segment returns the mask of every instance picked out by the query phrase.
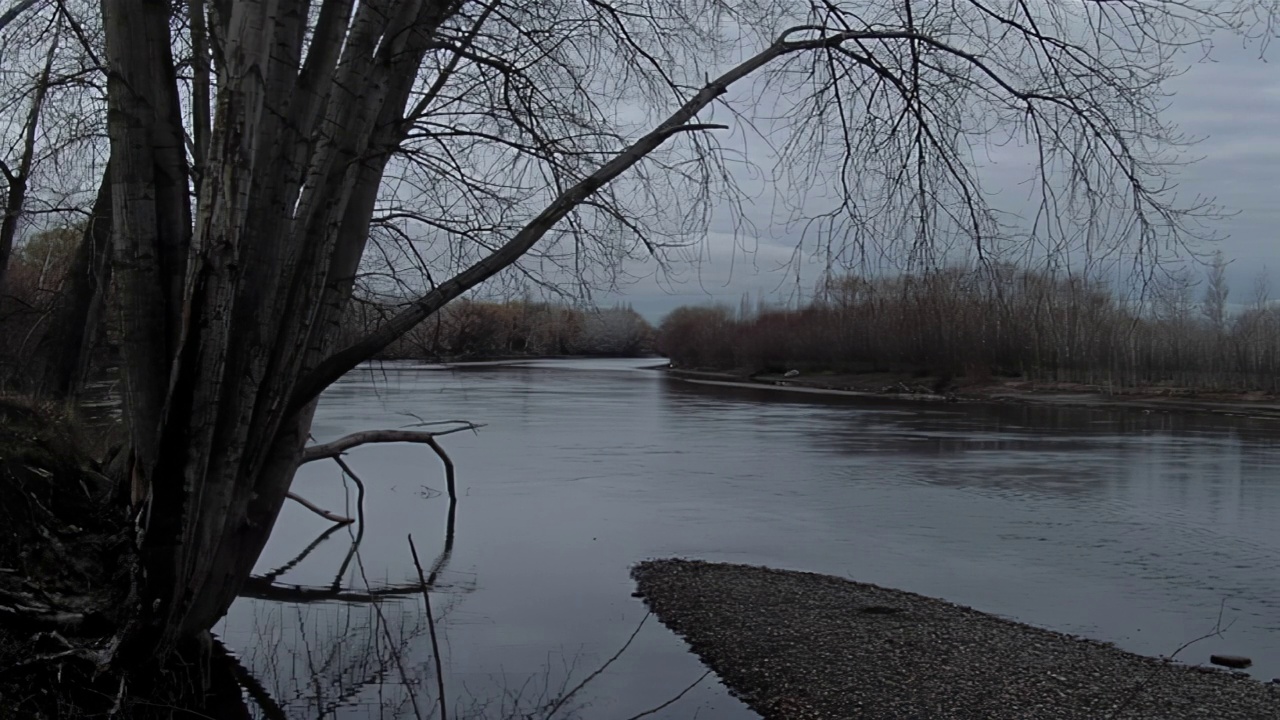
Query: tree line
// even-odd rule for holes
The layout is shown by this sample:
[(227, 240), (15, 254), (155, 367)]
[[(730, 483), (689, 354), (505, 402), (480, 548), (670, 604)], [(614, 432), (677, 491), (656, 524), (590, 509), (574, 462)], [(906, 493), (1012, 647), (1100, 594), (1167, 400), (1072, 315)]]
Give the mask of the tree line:
[[(376, 359), (390, 360), (403, 359), (464, 361), (517, 357), (578, 356), (636, 357), (653, 354), (654, 328), (627, 303), (608, 307), (540, 301), (526, 297), (513, 300), (460, 299), (418, 324), (377, 353)], [(70, 288), (76, 250), (84, 228), (62, 227), (38, 233), (16, 247), (10, 262), (8, 294), (0, 304), (0, 333), (19, 340), (0, 347), (0, 382), (10, 387), (29, 387), (37, 382), (38, 360), (59, 331), (53, 324)], [(362, 290), (344, 313), (339, 328), (340, 341), (351, 341), (377, 329), (405, 303), (404, 299), (388, 298)], [(119, 361), (120, 326), (108, 317), (94, 338), (81, 371), (88, 375), (104, 371)]]
[[(651, 354), (654, 328), (629, 305), (621, 304), (606, 308), (575, 306), (524, 299), (499, 302), (464, 298), (445, 307), (430, 318), (419, 323), (380, 352), (376, 357), (384, 359), (477, 360), (508, 357), (585, 356), (635, 357)], [(369, 301), (351, 304), (344, 317), (342, 333), (357, 337), (381, 323), (394, 307), (393, 303)]]
[(1280, 309), (1271, 304), (1266, 276), (1260, 275), (1248, 299), (1232, 313), (1223, 257), (1218, 253), (1207, 266), (1205, 279), (1197, 283), (1186, 270), (1155, 279), (1145, 292), (1130, 298), (1102, 279), (1006, 266), (979, 269), (951, 268), (928, 273), (891, 276), (847, 275), (828, 280), (814, 301), (799, 309), (768, 308), (682, 307), (669, 314), (660, 325), (655, 343), (658, 350), (682, 367), (755, 371), (816, 370), (900, 372), (983, 379), (1000, 376), (1121, 388), (1164, 386), (1241, 391), (1277, 391), (1280, 379)]

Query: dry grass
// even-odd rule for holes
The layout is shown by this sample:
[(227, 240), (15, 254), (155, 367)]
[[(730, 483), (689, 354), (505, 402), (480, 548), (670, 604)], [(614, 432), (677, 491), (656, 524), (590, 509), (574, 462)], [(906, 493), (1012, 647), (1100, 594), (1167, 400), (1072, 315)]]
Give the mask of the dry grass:
[(982, 271), (947, 270), (924, 275), (891, 277), (846, 277), (829, 283), (820, 300), (798, 310), (761, 308), (751, 313), (719, 307), (683, 307), (669, 314), (659, 329), (657, 348), (680, 366), (765, 372), (826, 370), (847, 373), (880, 372), (975, 380), (1016, 377), (1029, 380), (1094, 385), (1109, 391), (1152, 386), (1275, 393), (1280, 375), (1280, 313), (1261, 297), (1247, 311), (1215, 321), (1209, 308), (1191, 301), (1190, 287), (1158, 288), (1141, 304), (1125, 304), (1102, 282), (1004, 268)]

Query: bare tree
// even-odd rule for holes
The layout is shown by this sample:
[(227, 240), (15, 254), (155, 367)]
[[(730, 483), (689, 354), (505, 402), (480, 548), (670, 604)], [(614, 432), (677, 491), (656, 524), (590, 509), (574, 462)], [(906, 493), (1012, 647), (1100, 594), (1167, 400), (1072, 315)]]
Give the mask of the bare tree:
[(1229, 286), (1225, 274), (1228, 263), (1222, 251), (1217, 249), (1213, 255), (1209, 265), (1206, 288), (1201, 310), (1215, 330), (1220, 333), (1225, 329), (1226, 321), (1226, 306), (1229, 295)]
[[(110, 194), (101, 184), (102, 156), (106, 148), (105, 79), (101, 64), (102, 36), (96, 3), (88, 0), (51, 0), (40, 3), (22, 3), (0, 28), (0, 110), (13, 122), (0, 128), (0, 171), (6, 184), (6, 208), (0, 234), (0, 300), (8, 301), (5, 332), (23, 337), (5, 350), (19, 355), (11, 378), (27, 389), (57, 398), (72, 395), (87, 368), (87, 348), (92, 345), (105, 307), (103, 300), (109, 276)], [(82, 228), (80, 248), (64, 277), (55, 278), (61, 292), (43, 296), (37, 307), (21, 299), (22, 289), (12, 286), (11, 252), (46, 232)]]
[(44, 102), (47, 95), (58, 43), (56, 35), (49, 47), (42, 71), (33, 86), (29, 109), (21, 133), (22, 143), (17, 166), (13, 167), (0, 159), (0, 170), (7, 184), (3, 218), (0, 222), (0, 297), (6, 294), (6, 279), (9, 263), (27, 195), (30, 178), (35, 157), (36, 143)]
[[(213, 625), (240, 590), (269, 535), (304, 451), (316, 399), (327, 386), (459, 296), (501, 273), (608, 283), (623, 259), (651, 252), (661, 260), (695, 240), (715, 199), (735, 189), (725, 163), (734, 155), (708, 132), (726, 126), (697, 120), (712, 109), (734, 117), (759, 91), (782, 106), (762, 123), (786, 139), (777, 149), (791, 178), (795, 217), (816, 216), (825, 246), (882, 244), (924, 258), (960, 241), (988, 249), (1002, 230), (986, 200), (973, 159), (975, 143), (1003, 132), (1020, 133), (1040, 156), (1041, 195), (1064, 218), (1131, 229), (1121, 236), (1148, 257), (1181, 238), (1182, 217), (1200, 206), (1176, 208), (1162, 180), (1175, 138), (1158, 120), (1159, 95), (1174, 43), (1244, 22), (1234, 10), (1153, 0), (1072, 3), (816, 2), (797, 11), (763, 1), (663, 0), (651, 3), (481, 0), (275, 0), (221, 0), (204, 5), (208, 21), (174, 22), (169, 0), (104, 0), (115, 268), (123, 336), (125, 416), (131, 439), (127, 478), (141, 525), (140, 609), (119, 657), (149, 656)], [(341, 347), (334, 342), (377, 217), (423, 255), (421, 293), (384, 323)], [(175, 47), (208, 48), (212, 109), (182, 99), (188, 83), (175, 70)], [(820, 184), (837, 192), (837, 207), (815, 210), (801, 201)]]

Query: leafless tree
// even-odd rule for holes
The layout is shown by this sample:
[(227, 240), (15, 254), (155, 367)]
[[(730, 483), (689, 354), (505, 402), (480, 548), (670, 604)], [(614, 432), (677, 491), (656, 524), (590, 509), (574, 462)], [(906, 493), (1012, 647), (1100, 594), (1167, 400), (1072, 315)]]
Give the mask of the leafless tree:
[[(51, 0), (39, 3), (19, 3), (0, 30), (0, 110), (12, 123), (0, 127), (0, 170), (7, 185), (6, 209), (0, 233), (0, 301), (8, 301), (14, 312), (5, 315), (7, 333), (17, 332), (29, 341), (9, 347), (10, 352), (22, 351), (19, 378), (28, 388), (57, 398), (71, 395), (87, 369), (88, 348), (93, 344), (106, 305), (103, 301), (109, 277), (110, 188), (101, 186), (102, 155), (106, 152), (105, 77), (101, 64), (102, 34), (95, 3), (88, 0)], [(9, 286), (11, 249), (44, 233), (72, 228), (80, 234), (80, 249), (56, 282), (61, 291), (43, 298), (35, 309), (21, 301), (22, 289)]]
[[(1205, 206), (1176, 207), (1166, 181), (1178, 138), (1159, 121), (1160, 83), (1171, 73), (1174, 48), (1216, 30), (1242, 28), (1247, 7), (1136, 0), (1073, 3), (989, 2), (817, 2), (798, 8), (760, 0), (661, 0), (650, 3), (481, 0), (222, 0), (184, 5), (164, 0), (104, 0), (115, 267), (124, 355), (125, 418), (131, 436), (126, 476), (141, 528), (140, 609), (116, 657), (150, 657), (207, 628), (226, 611), (263, 548), (301, 460), (317, 398), (328, 385), (462, 294), (501, 273), (608, 285), (626, 257), (676, 259), (706, 225), (714, 199), (741, 200), (727, 169), (739, 152), (717, 140), (711, 114), (769, 134), (788, 184), (793, 220), (807, 220), (830, 256), (872, 248), (927, 258), (961, 242), (985, 251), (1007, 231), (984, 192), (974, 155), (982, 142), (1015, 137), (1040, 154), (1036, 174), (1049, 223), (1036, 232), (1064, 244), (1079, 237), (1066, 220), (1093, 225), (1147, 259), (1181, 240), (1186, 220)], [(372, 229), (399, 235), (422, 259), (421, 293), (381, 325), (340, 347), (336, 332), (369, 245)], [(833, 209), (805, 202), (820, 189), (837, 197)], [(176, 49), (192, 54), (192, 81), (175, 60)], [(775, 107), (749, 112), (762, 98)]]
[(1216, 330), (1220, 332), (1225, 329), (1227, 314), (1227, 300), (1229, 296), (1229, 285), (1226, 278), (1226, 270), (1228, 263), (1222, 251), (1218, 249), (1213, 255), (1208, 267), (1207, 283), (1201, 310), (1205, 317)]
[(36, 144), (45, 99), (49, 89), (58, 39), (56, 34), (50, 44), (43, 67), (32, 88), (30, 103), (21, 131), (21, 147), (16, 168), (0, 159), (0, 171), (3, 175), (7, 185), (3, 219), (0, 223), (0, 297), (6, 293), (6, 277), (10, 258), (27, 197), (28, 187), (35, 158)]

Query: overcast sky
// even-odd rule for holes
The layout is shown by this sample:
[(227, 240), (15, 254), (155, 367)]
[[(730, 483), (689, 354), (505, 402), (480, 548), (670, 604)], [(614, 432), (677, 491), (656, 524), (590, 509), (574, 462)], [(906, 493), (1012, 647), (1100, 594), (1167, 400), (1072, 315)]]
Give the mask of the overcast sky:
[[(1184, 134), (1202, 139), (1191, 151), (1198, 161), (1182, 169), (1178, 178), (1180, 196), (1211, 196), (1231, 215), (1214, 223), (1213, 230), (1224, 239), (1214, 244), (1232, 261), (1227, 273), (1234, 302), (1248, 302), (1255, 276), (1266, 267), (1273, 286), (1273, 298), (1280, 294), (1280, 154), (1280, 46), (1269, 49), (1270, 62), (1259, 57), (1259, 47), (1242, 48), (1238, 40), (1224, 37), (1209, 59), (1187, 57), (1188, 71), (1166, 86), (1174, 95), (1164, 116)], [(722, 223), (708, 235), (702, 264), (686, 270), (678, 282), (647, 277), (626, 288), (623, 294), (600, 296), (601, 303), (623, 300), (654, 321), (681, 304), (720, 302), (736, 305), (745, 292), (777, 300), (797, 290), (797, 278), (775, 270), (792, 252), (785, 233), (764, 231), (735, 238)], [(1000, 195), (993, 202), (1003, 207), (1016, 206), (1028, 191), (1013, 184), (1006, 188), (988, 180), (985, 184)], [(767, 223), (770, 193), (766, 187), (749, 213)], [(994, 168), (987, 178), (1024, 177), (1029, 156), (1021, 158), (1024, 168)], [(808, 292), (817, 273), (811, 268), (800, 277), (800, 287)], [(756, 250), (749, 254), (740, 249), (743, 244)]]

